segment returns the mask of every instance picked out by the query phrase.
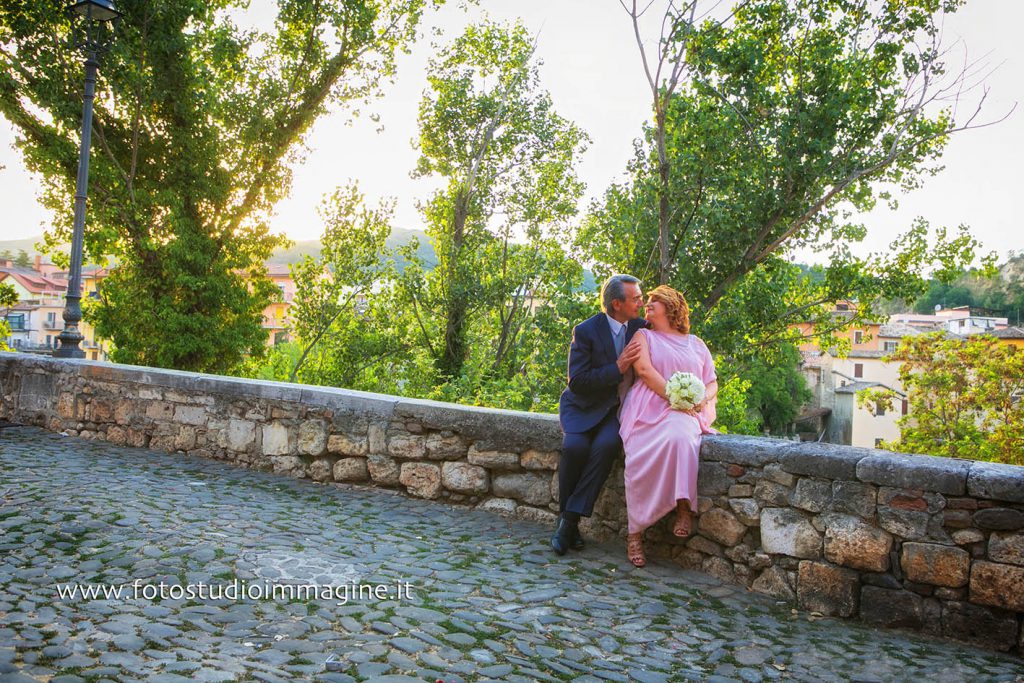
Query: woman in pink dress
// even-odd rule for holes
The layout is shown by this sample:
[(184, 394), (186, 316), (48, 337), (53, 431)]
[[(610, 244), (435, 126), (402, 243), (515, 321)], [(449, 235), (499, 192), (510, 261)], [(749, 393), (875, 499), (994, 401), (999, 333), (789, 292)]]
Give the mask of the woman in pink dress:
[[(642, 347), (634, 368), (638, 378), (626, 395), (620, 414), (620, 431), (625, 451), (625, 485), (628, 520), (627, 551), (631, 562), (639, 568), (646, 564), (642, 540), (644, 531), (672, 510), (677, 510), (673, 531), (677, 537), (684, 538), (691, 534), (692, 515), (697, 499), (698, 458), (702, 434), (717, 433), (710, 426), (715, 418), (715, 404), (718, 388), (713, 360), (705, 342), (689, 332), (689, 308), (682, 294), (663, 284), (650, 293), (645, 313), (651, 329), (638, 331), (631, 342)], [(694, 409), (684, 411), (671, 408), (665, 390), (667, 381), (675, 372), (689, 372), (704, 381), (707, 396)]]

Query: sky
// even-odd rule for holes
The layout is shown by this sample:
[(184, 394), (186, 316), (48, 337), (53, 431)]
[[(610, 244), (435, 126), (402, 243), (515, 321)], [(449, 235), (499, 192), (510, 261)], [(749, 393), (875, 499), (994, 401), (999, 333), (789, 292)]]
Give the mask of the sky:
[[(398, 77), (368, 109), (380, 115), (380, 124), (340, 106), (316, 122), (308, 137), (309, 155), (295, 170), (292, 193), (277, 206), (271, 227), (295, 240), (317, 239), (323, 229), (316, 210), (324, 195), (355, 179), (370, 203), (389, 196), (397, 199), (395, 226), (418, 230), (424, 226), (416, 204), (438, 186), (438, 180), (410, 178), (416, 162), (417, 108), (426, 84), (426, 63), (432, 51), (430, 27), (439, 27), (449, 40), (486, 13), (494, 20), (521, 20), (538, 38), (542, 85), (551, 93), (557, 112), (581, 126), (592, 139), (578, 170), (587, 187), (581, 211), (613, 182), (620, 181), (644, 121), (650, 117), (650, 97), (629, 18), (616, 0), (482, 0), (467, 11), (454, 2), (426, 16), (423, 39), (398, 61)], [(980, 59), (996, 70), (984, 80), (989, 92), (981, 120), (1002, 118), (1018, 101), (1022, 104), (1001, 124), (954, 134), (943, 157), (944, 170), (901, 199), (897, 211), (881, 206), (863, 218), (869, 230), (866, 240), (852, 249), (861, 256), (881, 251), (919, 215), (935, 226), (967, 225), (986, 251), (995, 251), (1004, 259), (1010, 250), (1024, 251), (1024, 231), (1017, 202), (1024, 183), (1024, 167), (1016, 156), (1024, 147), (1024, 67), (1017, 35), (1024, 20), (1024, 3), (1017, 0), (971, 0), (944, 25), (944, 44), (953, 44), (956, 58)], [(6, 207), (7, 218), (0, 227), (0, 240), (24, 238), (41, 234), (50, 218), (37, 201), (40, 182), (27, 172), (13, 144), (15, 135), (12, 125), (0, 116), (0, 204)], [(267, 26), (272, 19), (272, 0), (252, 0), (247, 18), (254, 24)], [(813, 262), (820, 258), (808, 252), (795, 254), (798, 260)]]

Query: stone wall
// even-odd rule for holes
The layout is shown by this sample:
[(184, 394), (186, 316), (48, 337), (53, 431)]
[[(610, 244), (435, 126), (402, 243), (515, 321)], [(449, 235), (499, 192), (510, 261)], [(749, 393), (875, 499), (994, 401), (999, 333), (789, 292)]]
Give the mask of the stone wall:
[[(684, 542), (671, 536), (668, 519), (648, 531), (647, 552), (796, 603), (801, 609), (953, 637), (1005, 651), (1024, 652), (1024, 468), (848, 447), (737, 436), (713, 436), (702, 442), (697, 532)], [(477, 408), (358, 392), (152, 369), (0, 353), (0, 418), (89, 439), (224, 460), (284, 475), (401, 489), (408, 495), (466, 505), (553, 525), (557, 511), (557, 461), (561, 437), (556, 416)], [(621, 461), (583, 530), (601, 539), (624, 535), (626, 523)]]

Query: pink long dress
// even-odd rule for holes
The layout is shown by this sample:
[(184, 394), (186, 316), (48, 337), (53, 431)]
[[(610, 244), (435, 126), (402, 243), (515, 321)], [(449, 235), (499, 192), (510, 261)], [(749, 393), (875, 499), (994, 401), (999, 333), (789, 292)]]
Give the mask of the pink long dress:
[[(675, 508), (679, 499), (689, 500), (691, 509), (696, 511), (698, 459), (702, 434), (717, 433), (711, 426), (715, 418), (714, 401), (709, 402), (698, 418), (678, 410), (671, 409), (667, 401), (658, 395), (638, 378), (627, 393), (620, 414), (620, 431), (625, 451), (625, 485), (629, 533), (637, 533), (652, 525)], [(667, 381), (675, 372), (690, 372), (708, 384), (716, 379), (713, 360), (705, 343), (693, 334), (681, 335), (639, 329), (638, 334), (645, 334), (652, 365)]]

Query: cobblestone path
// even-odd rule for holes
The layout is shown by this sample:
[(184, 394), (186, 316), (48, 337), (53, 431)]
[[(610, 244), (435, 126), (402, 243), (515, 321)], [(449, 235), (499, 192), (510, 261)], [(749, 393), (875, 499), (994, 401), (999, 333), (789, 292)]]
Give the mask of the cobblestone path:
[[(703, 575), (656, 563), (643, 570), (632, 570), (618, 544), (593, 546), (560, 559), (545, 547), (549, 528), (375, 490), (291, 480), (206, 461), (63, 437), (33, 428), (0, 429), (0, 681), (302, 681), (401, 680), (822, 681), (1024, 681), (1024, 663), (1019, 659), (920, 635), (871, 629), (855, 623), (794, 613), (787, 606)], [(384, 584), (388, 595), (325, 599), (299, 595), (290, 600), (131, 598), (132, 583), (156, 591), (159, 583), (229, 585), (237, 579), (250, 587), (270, 581), (342, 586)], [(58, 586), (129, 584), (122, 599), (75, 600), (58, 595)], [(409, 595), (395, 598), (403, 581)]]

